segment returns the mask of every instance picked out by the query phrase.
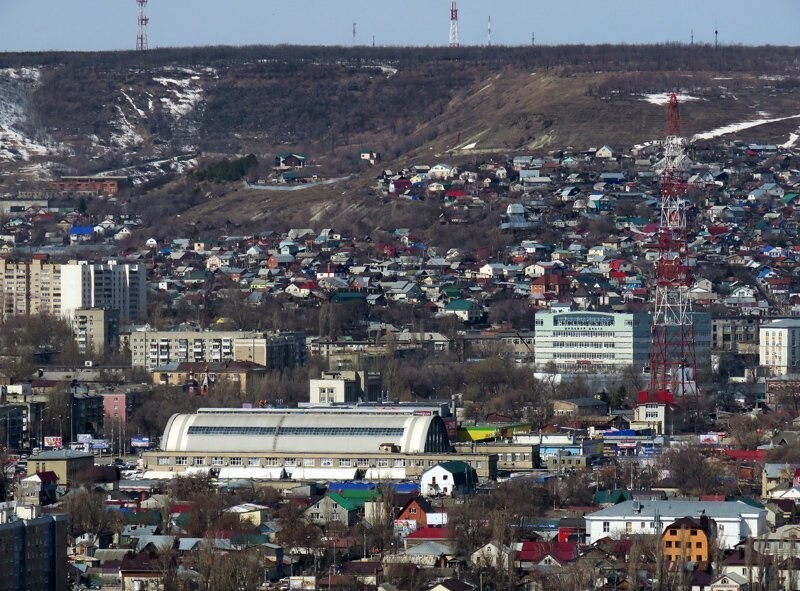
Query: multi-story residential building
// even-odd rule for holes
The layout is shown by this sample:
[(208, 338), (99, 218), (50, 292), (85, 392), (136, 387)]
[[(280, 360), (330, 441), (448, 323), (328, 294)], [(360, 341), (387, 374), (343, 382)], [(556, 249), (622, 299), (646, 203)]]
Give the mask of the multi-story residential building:
[(650, 354), (650, 315), (641, 313), (607, 313), (576, 311), (540, 312), (535, 315), (535, 360), (538, 367), (542, 368), (552, 363), (561, 372), (587, 371), (600, 372), (621, 369), (627, 366), (643, 367), (648, 363)]
[(88, 434), (97, 435), (102, 432), (104, 423), (104, 406), (103, 397), (95, 392), (79, 392), (73, 394), (71, 406), (72, 422), (71, 421), (72, 434), (72, 441), (75, 441), (77, 434)]
[(136, 330), (122, 337), (131, 353), (132, 366), (152, 369), (178, 363), (197, 362), (249, 361), (274, 369), (279, 369), (301, 365), (305, 362), (305, 334), (297, 332), (266, 333), (239, 331), (142, 331)]
[(61, 281), (60, 277), (61, 265), (47, 262), (47, 257), (35, 255), (30, 262), (15, 262), (0, 258), (0, 280), (2, 284), (0, 291), (0, 297), (3, 303), (0, 307), (3, 317), (44, 313), (56, 315), (61, 314)]
[(720, 317), (712, 319), (712, 348), (716, 351), (723, 351), (744, 354), (755, 354), (758, 350), (760, 321), (758, 317), (752, 316), (741, 316), (737, 317)]
[(710, 548), (715, 536), (716, 523), (704, 516), (697, 519), (687, 516), (676, 520), (667, 526), (662, 535), (662, 552), (666, 562), (680, 562), (684, 563), (693, 562), (699, 563), (708, 561), (711, 554)]
[(76, 310), (94, 308), (118, 311), (119, 317), (126, 321), (140, 321), (146, 317), (146, 269), (143, 264), (110, 262), (102, 263), (72, 262), (64, 265), (48, 262), (46, 256), (35, 255), (30, 262), (14, 262), (0, 258), (0, 311), (4, 317), (44, 313), (72, 318)]
[(9, 449), (22, 449), (26, 444), (23, 430), (24, 424), (25, 406), (13, 404), (0, 404), (0, 446)]
[(79, 309), (98, 308), (118, 310), (121, 322), (135, 322), (144, 320), (147, 314), (146, 305), (146, 266), (140, 263), (127, 263), (111, 260), (105, 263), (72, 262), (61, 266), (61, 315), (70, 317)]
[(798, 373), (800, 362), (800, 319), (781, 319), (762, 324), (759, 328), (759, 363), (766, 374), (773, 375), (784, 375)]
[(7, 590), (11, 591), (33, 589), (45, 591), (55, 591), (67, 588), (67, 532), (68, 520), (66, 515), (42, 515), (40, 505), (20, 505), (10, 502), (0, 504), (0, 547), (4, 550), (0, 554), (0, 590)]
[(117, 349), (119, 342), (119, 311), (115, 309), (92, 308), (90, 309), (78, 309), (74, 311), (71, 321), (79, 352), (83, 355), (92, 354), (101, 355), (107, 351)]

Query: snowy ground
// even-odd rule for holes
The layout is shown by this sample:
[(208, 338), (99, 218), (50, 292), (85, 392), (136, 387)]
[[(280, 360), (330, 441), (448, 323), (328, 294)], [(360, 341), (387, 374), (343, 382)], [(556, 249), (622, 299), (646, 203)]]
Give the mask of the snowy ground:
[(200, 76), (196, 75), (192, 75), (189, 79), (179, 79), (163, 77), (154, 77), (153, 80), (166, 88), (170, 96), (161, 98), (160, 101), (163, 109), (169, 112), (177, 119), (182, 117), (191, 112), (202, 99), (203, 91), (200, 85)]
[(764, 124), (778, 122), (791, 119), (800, 118), (800, 114), (789, 116), (769, 119), (765, 118), (735, 123), (720, 127), (710, 131), (696, 134), (693, 136), (692, 141), (710, 139), (724, 135), (741, 131)]
[[(664, 105), (668, 104), (672, 93), (655, 93), (653, 94), (647, 94), (642, 96), (642, 100), (655, 105)], [(676, 94), (679, 104), (690, 101), (705, 100), (701, 98), (682, 93)]]
[(781, 148), (786, 149), (792, 148), (800, 139), (800, 126), (796, 131), (790, 134), (789, 140), (780, 146)]
[(21, 131), (26, 115), (23, 107), (30, 99), (31, 94), (39, 84), (40, 72), (37, 68), (14, 68), (0, 69), (0, 161), (27, 161), (32, 156), (48, 154), (52, 150), (45, 139), (36, 139), (28, 137)]

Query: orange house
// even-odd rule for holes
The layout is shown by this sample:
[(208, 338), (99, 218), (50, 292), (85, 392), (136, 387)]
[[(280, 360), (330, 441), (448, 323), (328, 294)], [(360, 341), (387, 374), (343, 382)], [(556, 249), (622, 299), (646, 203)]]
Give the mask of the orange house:
[(677, 520), (668, 526), (662, 535), (662, 547), (664, 559), (669, 562), (704, 562), (709, 560), (710, 545), (713, 541), (716, 524), (704, 516), (697, 520), (686, 517)]

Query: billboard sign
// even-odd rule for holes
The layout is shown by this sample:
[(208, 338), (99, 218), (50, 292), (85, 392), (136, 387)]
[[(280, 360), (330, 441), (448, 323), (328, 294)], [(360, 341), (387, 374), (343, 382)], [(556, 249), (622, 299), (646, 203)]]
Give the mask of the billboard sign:
[(76, 441), (79, 443), (91, 443), (93, 440), (93, 436), (90, 434), (78, 434), (77, 437)]
[(701, 434), (699, 437), (699, 443), (702, 445), (715, 445), (719, 444), (719, 433), (708, 433), (706, 434)]
[(150, 448), (150, 438), (142, 436), (132, 436), (131, 439), (131, 448)]
[(291, 576), (289, 580), (289, 590), (306, 591), (315, 591), (317, 588), (317, 581), (315, 576)]
[(109, 447), (108, 441), (103, 439), (96, 439), (91, 442), (91, 448), (94, 450), (103, 450)]
[(399, 536), (404, 538), (417, 530), (418, 526), (418, 522), (413, 520), (409, 520), (396, 519), (394, 522), (394, 532), (395, 536)]
[(46, 436), (43, 441), (44, 447), (62, 447), (62, 437), (58, 436)]

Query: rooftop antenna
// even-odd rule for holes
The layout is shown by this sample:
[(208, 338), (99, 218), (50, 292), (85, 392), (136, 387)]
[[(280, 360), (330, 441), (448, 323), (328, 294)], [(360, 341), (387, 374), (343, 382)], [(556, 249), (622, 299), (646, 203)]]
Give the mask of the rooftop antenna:
[(691, 39), (690, 40), (691, 45), (693, 46), (694, 42), (694, 39), (693, 30), (692, 28), (690, 35)]
[(535, 46), (535, 34), (533, 31), (531, 34), (531, 46)]
[(352, 26), (352, 43), (355, 47), (356, 44), (357, 30), (357, 23), (353, 21)]
[(449, 46), (450, 47), (459, 47), (458, 14), (457, 4), (455, 0), (452, 0), (451, 4), (450, 17)]
[(489, 15), (488, 20), (488, 27), (487, 32), (488, 46), (492, 47), (492, 24), (491, 15)]
[(375, 45), (375, 35), (373, 35), (372, 38), (372, 46), (374, 49)]
[(715, 42), (714, 47), (715, 45), (715, 51), (718, 47), (718, 29), (715, 28)]
[(137, 21), (138, 25), (138, 30), (136, 46), (136, 51), (143, 51), (148, 49), (148, 43), (146, 27), (147, 27), (149, 20), (144, 11), (147, 4), (148, 0), (136, 0), (139, 8)]

